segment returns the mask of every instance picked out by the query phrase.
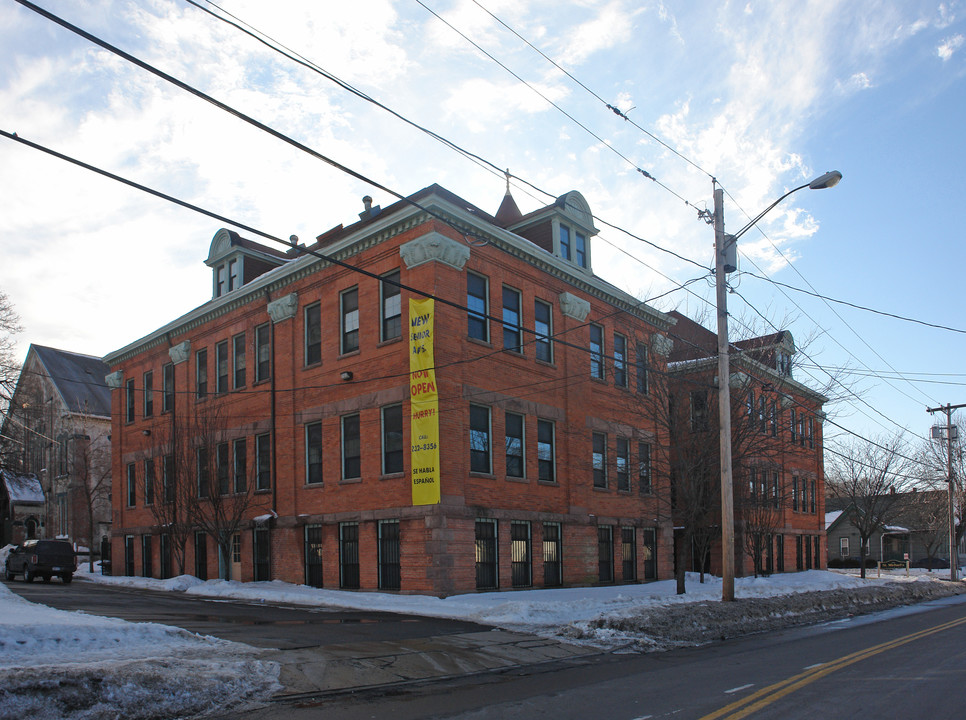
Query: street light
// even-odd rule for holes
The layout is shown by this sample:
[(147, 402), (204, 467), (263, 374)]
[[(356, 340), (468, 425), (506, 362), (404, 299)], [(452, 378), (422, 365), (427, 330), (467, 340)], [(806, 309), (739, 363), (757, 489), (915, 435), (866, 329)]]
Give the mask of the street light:
[(737, 240), (783, 200), (793, 193), (803, 189), (823, 189), (835, 186), (843, 177), (839, 171), (830, 171), (805, 184), (788, 191), (756, 216), (734, 235), (726, 235), (724, 229), (723, 191), (719, 186), (714, 189), (715, 271), (717, 316), (719, 434), (721, 477), (722, 571), (722, 601), (734, 601), (734, 519), (733, 500), (729, 353), (726, 273), (733, 272), (737, 267)]

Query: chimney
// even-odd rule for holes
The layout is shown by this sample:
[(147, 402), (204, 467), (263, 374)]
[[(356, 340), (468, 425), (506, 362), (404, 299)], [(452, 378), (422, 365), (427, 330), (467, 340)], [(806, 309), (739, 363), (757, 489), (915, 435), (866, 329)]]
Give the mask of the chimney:
[(365, 208), (363, 212), (358, 214), (361, 221), (377, 216), (381, 211), (381, 207), (372, 205), (373, 200), (372, 197), (367, 195), (363, 198), (364, 208)]

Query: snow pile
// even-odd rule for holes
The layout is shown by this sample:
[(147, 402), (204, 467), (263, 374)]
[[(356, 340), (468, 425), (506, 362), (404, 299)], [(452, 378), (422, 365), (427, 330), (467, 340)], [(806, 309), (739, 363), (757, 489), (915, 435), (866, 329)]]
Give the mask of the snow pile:
[(254, 648), (209, 637), (202, 637), (176, 628), (150, 623), (134, 623), (75, 612), (62, 611), (26, 601), (0, 584), (0, 669), (4, 678), (0, 686), (0, 718), (29, 717), (45, 720), (172, 717), (197, 714), (216, 708), (223, 709), (244, 701), (268, 697), (277, 687), (278, 666), (257, 660)]

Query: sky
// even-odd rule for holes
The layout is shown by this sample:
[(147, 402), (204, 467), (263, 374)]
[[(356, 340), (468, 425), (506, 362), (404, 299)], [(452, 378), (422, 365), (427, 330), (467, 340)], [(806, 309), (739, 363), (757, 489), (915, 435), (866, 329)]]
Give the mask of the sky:
[[(44, 8), (403, 196), (434, 183), (495, 214), (512, 173), (511, 192), (525, 213), (573, 189), (584, 194), (602, 230), (591, 246), (595, 273), (662, 310), (677, 309), (713, 328), (713, 230), (698, 214), (712, 207), (713, 177), (725, 191), (725, 229), (734, 233), (775, 199), (830, 169), (845, 177), (834, 189), (797, 192), (739, 240), (741, 258), (728, 300), (733, 338), (788, 328), (801, 349), (795, 378), (831, 396), (825, 439), (878, 438), (903, 430), (924, 437), (934, 420), (926, 408), (966, 402), (966, 323), (959, 304), (966, 245), (957, 212), (965, 193), (966, 1), (650, 2), (619, 0), (376, 0), (270, 3), (226, 0), (218, 6), (395, 112), (487, 161), (476, 162), (183, 0), (39, 0)], [(0, 1), (0, 128), (276, 236), (308, 239), (358, 218), (364, 194), (386, 207), (395, 197), (291, 147), (9, 0)], [(210, 299), (210, 270), (202, 263), (220, 223), (0, 137), (0, 286), (21, 314), (20, 359), (31, 342), (99, 356), (118, 349)]]
[[(279, 689), (279, 664), (259, 656), (256, 648), (153, 623), (136, 623), (79, 612), (67, 612), (27, 601), (0, 583), (0, 671), (4, 676), (4, 708), (10, 716), (65, 720), (96, 717), (138, 717), (146, 699), (158, 715), (191, 716), (212, 708), (224, 711), (243, 703), (263, 701)], [(638, 633), (626, 624), (623, 631), (592, 622), (599, 618), (627, 618), (661, 606), (721, 600), (721, 580), (708, 576), (703, 585), (689, 572), (687, 594), (676, 595), (674, 580), (631, 585), (467, 594), (447, 597), (327, 590), (280, 582), (240, 583), (181, 576), (164, 580), (89, 574), (83, 564), (77, 572), (83, 581), (187, 594), (194, 597), (310, 607), (320, 612), (336, 609), (388, 612), (457, 619), (604, 648), (615, 648), (633, 643), (636, 648), (667, 649), (666, 641)], [(909, 577), (896, 570), (881, 579), (814, 570), (736, 580), (736, 597), (744, 599), (786, 596), (787, 609), (783, 616), (789, 624), (815, 608), (813, 599), (797, 603), (787, 596), (816, 591), (855, 589), (871, 585), (933, 581), (944, 574), (913, 570)], [(928, 604), (825, 624), (822, 630), (831, 632), (859, 623), (927, 609)], [(699, 627), (706, 619), (680, 618)], [(43, 695), (37, 695), (38, 676), (43, 678)], [(10, 546), (0, 548), (1, 565)], [(64, 658), (64, 648), (71, 648), (70, 658)], [(83, 682), (93, 675), (98, 682)]]

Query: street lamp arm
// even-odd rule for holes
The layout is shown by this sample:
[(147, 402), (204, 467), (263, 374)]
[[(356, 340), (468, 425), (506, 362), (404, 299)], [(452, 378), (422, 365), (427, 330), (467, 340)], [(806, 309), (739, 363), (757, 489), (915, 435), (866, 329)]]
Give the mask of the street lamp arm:
[(836, 171), (830, 171), (816, 178), (810, 182), (795, 188), (787, 192), (772, 203), (736, 233), (734, 233), (732, 242), (740, 237), (753, 227), (768, 213), (790, 195), (802, 189), (826, 189), (834, 186), (841, 180), (842, 176), (840, 172)]

